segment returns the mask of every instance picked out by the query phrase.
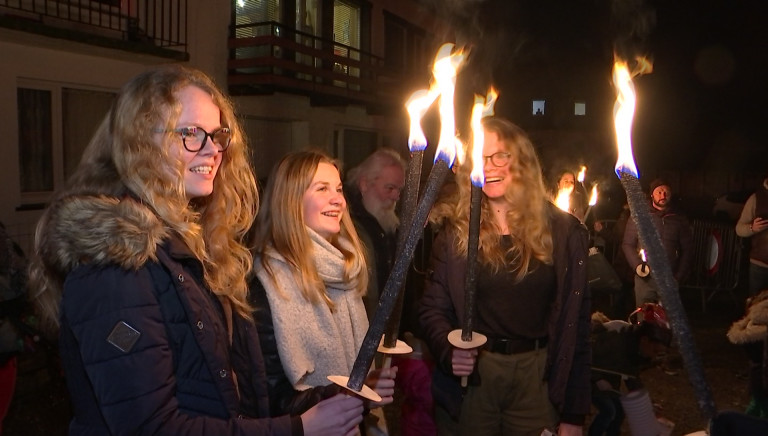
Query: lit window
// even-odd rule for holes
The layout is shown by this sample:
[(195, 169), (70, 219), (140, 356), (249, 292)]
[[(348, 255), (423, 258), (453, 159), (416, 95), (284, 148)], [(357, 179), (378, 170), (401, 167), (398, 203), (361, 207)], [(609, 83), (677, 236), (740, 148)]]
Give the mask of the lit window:
[(533, 100), (532, 107), (532, 114), (535, 116), (543, 116), (545, 113), (545, 100)]
[(586, 114), (586, 103), (584, 102), (576, 102), (574, 105), (574, 115), (579, 116), (585, 116)]
[[(361, 59), (360, 55), (361, 39), (360, 29), (361, 19), (361, 9), (358, 5), (338, 0), (334, 0), (333, 25), (333, 37), (334, 41), (343, 45), (334, 45), (334, 55), (356, 61)], [(334, 62), (334, 71), (340, 73), (354, 77), (360, 77), (360, 68), (352, 66), (355, 62)], [(349, 86), (352, 89), (359, 89), (359, 85), (349, 85), (349, 82), (340, 80), (334, 80), (334, 86), (345, 87)]]

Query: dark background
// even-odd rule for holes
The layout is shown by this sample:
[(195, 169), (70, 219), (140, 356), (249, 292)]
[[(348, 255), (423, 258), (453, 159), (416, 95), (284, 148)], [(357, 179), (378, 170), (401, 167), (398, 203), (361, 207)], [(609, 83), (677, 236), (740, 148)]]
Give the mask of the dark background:
[[(610, 79), (615, 54), (631, 62), (640, 55), (653, 61), (653, 73), (635, 78), (638, 101), (633, 129), (633, 150), (644, 187), (657, 175), (668, 178), (681, 201), (688, 204), (691, 215), (710, 215), (716, 197), (727, 192), (754, 190), (768, 171), (765, 132), (767, 88), (763, 83), (768, 67), (768, 2), (715, 0), (645, 1), (570, 0), (517, 1), (503, 0), (428, 0), (423, 1), (437, 15), (451, 23), (457, 44), (469, 48), (469, 60), (457, 79), (457, 120), (467, 119), (473, 93), (484, 95), (491, 84), (501, 92), (495, 112), (515, 122), (528, 131), (538, 148), (547, 177), (552, 179), (559, 170), (587, 164), (589, 182), (597, 182), (610, 198), (624, 195), (613, 173), (616, 157), (612, 115), (615, 93)], [(546, 115), (537, 117), (531, 115), (531, 100), (546, 100)], [(587, 117), (573, 117), (573, 101), (586, 101)]]

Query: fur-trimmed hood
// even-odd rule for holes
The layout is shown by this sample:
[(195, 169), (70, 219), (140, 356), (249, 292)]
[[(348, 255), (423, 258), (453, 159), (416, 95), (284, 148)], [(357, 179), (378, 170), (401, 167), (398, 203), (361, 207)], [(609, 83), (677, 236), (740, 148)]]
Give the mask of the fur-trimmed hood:
[(169, 230), (152, 210), (136, 199), (128, 196), (120, 198), (106, 195), (77, 195), (59, 199), (50, 206), (44, 223), (45, 231), (40, 234), (39, 255), (50, 270), (62, 278), (79, 265), (89, 263), (100, 265), (117, 264), (126, 269), (137, 269), (149, 260), (156, 260), (156, 246), (169, 235)]
[(768, 291), (763, 291), (750, 301), (747, 313), (743, 318), (733, 323), (727, 334), (728, 339), (735, 344), (742, 344), (755, 342), (763, 340), (768, 332)]

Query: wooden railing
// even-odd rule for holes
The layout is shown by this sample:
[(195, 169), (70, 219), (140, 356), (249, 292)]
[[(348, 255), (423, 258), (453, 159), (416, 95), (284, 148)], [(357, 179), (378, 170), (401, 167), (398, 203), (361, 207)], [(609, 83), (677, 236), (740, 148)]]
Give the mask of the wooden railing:
[(185, 51), (187, 43), (187, 26), (188, 4), (187, 0), (21, 0), (0, 0), (0, 15), (7, 15), (15, 18), (71, 31), (127, 41), (144, 43), (158, 47)]
[(339, 98), (352, 102), (386, 104), (402, 100), (399, 90), (397, 73), (387, 70), (384, 59), (337, 42), (292, 29), (276, 22), (235, 25), (233, 35), (229, 41), (230, 57), (228, 63), (230, 92), (234, 94), (260, 93), (275, 90), (305, 94), (320, 98), (324, 97), (332, 101)]

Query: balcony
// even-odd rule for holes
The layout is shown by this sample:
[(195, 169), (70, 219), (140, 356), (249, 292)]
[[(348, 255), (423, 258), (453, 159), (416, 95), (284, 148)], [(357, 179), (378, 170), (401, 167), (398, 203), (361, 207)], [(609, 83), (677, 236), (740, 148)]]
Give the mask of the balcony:
[(176, 60), (188, 60), (189, 56), (186, 52), (187, 30), (187, 0), (0, 0), (0, 27), (32, 33), (48, 37)]
[(230, 57), (228, 63), (228, 75), (229, 91), (232, 95), (261, 95), (282, 92), (309, 96), (312, 104), (317, 106), (357, 104), (366, 106), (369, 110), (376, 113), (389, 110), (396, 106), (402, 106), (406, 87), (401, 72), (387, 70), (384, 59), (343, 44), (298, 31), (276, 22), (261, 22), (234, 26), (235, 37), (229, 39)]

